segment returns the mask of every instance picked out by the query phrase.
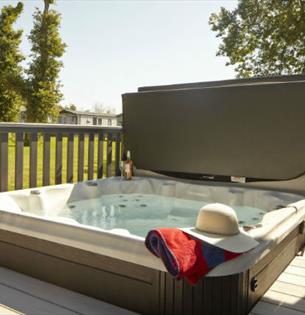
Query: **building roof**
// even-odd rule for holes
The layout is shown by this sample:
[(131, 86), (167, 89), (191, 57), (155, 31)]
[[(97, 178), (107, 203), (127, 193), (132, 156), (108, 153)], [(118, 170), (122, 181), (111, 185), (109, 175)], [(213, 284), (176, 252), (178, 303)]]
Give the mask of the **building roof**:
[(61, 113), (68, 113), (76, 115), (97, 116), (95, 117), (110, 117), (115, 118), (117, 115), (114, 113), (99, 113), (87, 111), (76, 111), (68, 109), (64, 109), (59, 112)]

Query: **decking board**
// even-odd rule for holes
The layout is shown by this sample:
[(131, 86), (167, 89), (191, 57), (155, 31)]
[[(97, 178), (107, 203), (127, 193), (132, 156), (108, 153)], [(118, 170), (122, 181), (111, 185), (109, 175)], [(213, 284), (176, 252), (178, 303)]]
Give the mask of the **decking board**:
[(274, 291), (271, 290), (267, 291), (263, 298), (261, 300), (269, 303), (274, 304), (302, 312), (305, 311), (305, 299), (303, 298), (298, 297), (285, 293), (281, 293)]
[(255, 306), (249, 314), (250, 315), (305, 315), (305, 256), (303, 252), (302, 255), (295, 258), (265, 294), (260, 301)]
[(289, 309), (283, 306), (277, 305), (263, 301), (260, 301), (253, 309), (251, 312), (251, 314), (256, 315), (304, 315), (304, 312), (297, 311), (292, 309)]
[(305, 259), (300, 257), (298, 257), (292, 261), (290, 265), (293, 266), (305, 268)]
[(300, 276), (301, 277), (305, 277), (304, 270), (304, 268), (299, 266), (288, 266), (285, 271), (285, 273), (296, 275)]
[(304, 289), (302, 286), (298, 286), (293, 284), (285, 283), (287, 282), (282, 282), (278, 280), (271, 286), (270, 290), (275, 291), (281, 293), (283, 293), (298, 297), (303, 298), (304, 296)]
[(81, 294), (56, 286), (16, 272), (11, 270), (0, 267), (0, 315), (67, 315), (136, 315), (136, 313), (129, 311)]
[(21, 313), (8, 307), (4, 305), (0, 304), (0, 315), (26, 315), (23, 313)]

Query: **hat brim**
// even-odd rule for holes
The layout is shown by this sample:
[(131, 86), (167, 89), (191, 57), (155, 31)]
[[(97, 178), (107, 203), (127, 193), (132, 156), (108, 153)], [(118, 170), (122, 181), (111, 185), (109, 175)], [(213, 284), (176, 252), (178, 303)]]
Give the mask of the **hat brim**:
[(208, 233), (200, 231), (194, 227), (189, 228), (179, 228), (184, 232), (208, 243), (214, 245), (218, 247), (234, 253), (241, 253), (246, 252), (256, 247), (259, 243), (253, 238), (242, 231), (238, 234), (231, 236), (215, 234)]

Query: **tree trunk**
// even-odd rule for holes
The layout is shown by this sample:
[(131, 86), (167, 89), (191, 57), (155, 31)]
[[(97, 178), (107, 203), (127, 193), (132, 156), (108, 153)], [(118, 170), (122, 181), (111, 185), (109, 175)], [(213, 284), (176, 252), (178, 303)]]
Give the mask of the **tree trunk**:
[(45, 4), (44, 9), (43, 15), (45, 16), (48, 12), (49, 8), (50, 0), (44, 0), (44, 6)]

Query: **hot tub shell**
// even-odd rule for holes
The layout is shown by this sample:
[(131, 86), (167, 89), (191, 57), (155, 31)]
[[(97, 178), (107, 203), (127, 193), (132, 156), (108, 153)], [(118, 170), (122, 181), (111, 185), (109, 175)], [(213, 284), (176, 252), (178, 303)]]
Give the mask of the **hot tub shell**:
[(103, 255), (52, 241), (26, 235), (4, 229), (0, 230), (0, 249), (6, 255), (1, 255), (0, 260), (1, 265), (37, 278), (105, 301), (143, 314), (247, 314), (253, 306), (290, 262), (304, 243), (304, 234), (300, 233), (301, 225), (295, 229), (266, 256), (250, 269), (245, 272), (229, 276), (204, 278), (195, 286), (191, 286), (185, 281), (179, 281), (175, 280), (165, 272), (126, 262)]
[[(269, 217), (262, 228), (253, 229), (252, 234), (260, 243), (257, 249), (236, 260), (230, 261), (216, 268), (194, 286), (189, 285), (186, 281), (173, 279), (165, 270), (161, 262), (146, 250), (143, 238), (132, 235), (122, 235), (97, 228), (77, 224), (54, 217), (44, 217), (39, 213), (30, 213), (5, 210), (0, 212), (0, 248), (5, 255), (1, 255), (0, 260), (1, 265), (32, 276), (137, 312), (144, 314), (246, 314), (294, 257), (305, 241), (304, 229), (305, 201), (301, 200), (282, 209), (271, 211)], [(48, 196), (61, 195), (57, 200), (57, 208), (60, 209), (59, 199), (62, 204), (74, 195), (80, 198), (92, 198), (100, 187), (112, 187), (116, 190), (115, 185), (122, 185), (119, 178), (95, 181), (96, 186), (86, 183), (58, 185), (40, 188), (40, 193)], [(0, 194), (0, 199), (5, 196), (19, 201), (26, 196), (35, 198), (38, 196), (36, 188)], [(236, 188), (241, 184), (229, 184)], [(268, 222), (280, 222), (271, 226)], [(46, 214), (50, 210), (46, 206)]]

